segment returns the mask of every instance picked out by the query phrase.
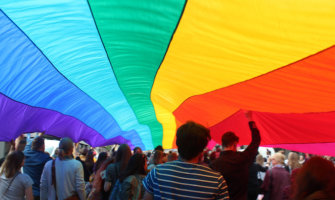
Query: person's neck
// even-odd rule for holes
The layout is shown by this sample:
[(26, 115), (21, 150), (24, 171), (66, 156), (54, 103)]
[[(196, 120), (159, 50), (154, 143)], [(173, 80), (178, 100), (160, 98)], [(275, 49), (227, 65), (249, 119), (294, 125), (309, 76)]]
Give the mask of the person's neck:
[(197, 157), (193, 158), (190, 160), (182, 159), (184, 158), (180, 157), (180, 160), (184, 162), (197, 164), (198, 162), (199, 164), (199, 159), (200, 161), (199, 156), (195, 156)]
[(62, 160), (68, 160), (73, 159), (73, 158), (72, 154), (66, 154), (64, 155)]

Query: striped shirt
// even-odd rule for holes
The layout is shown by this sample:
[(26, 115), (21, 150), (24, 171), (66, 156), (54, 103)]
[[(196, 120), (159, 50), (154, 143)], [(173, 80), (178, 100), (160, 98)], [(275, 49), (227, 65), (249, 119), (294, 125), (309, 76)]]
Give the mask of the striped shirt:
[(147, 192), (151, 193), (155, 199), (225, 199), (223, 200), (229, 199), (228, 188), (226, 183), (222, 175), (218, 172), (214, 171), (208, 167), (198, 164), (189, 163), (178, 160), (163, 164), (158, 166), (152, 170), (150, 172), (143, 181), (143, 184)]

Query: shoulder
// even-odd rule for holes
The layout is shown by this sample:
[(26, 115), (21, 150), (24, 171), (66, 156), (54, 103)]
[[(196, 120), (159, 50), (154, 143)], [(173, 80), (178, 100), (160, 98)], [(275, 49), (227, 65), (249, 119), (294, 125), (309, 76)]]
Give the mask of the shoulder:
[(20, 173), (20, 174), (17, 175), (17, 179), (21, 182), (25, 183), (27, 185), (32, 185), (33, 183), (33, 181), (29, 175)]
[(47, 161), (45, 165), (45, 168), (51, 167), (53, 160), (52, 159), (48, 161)]

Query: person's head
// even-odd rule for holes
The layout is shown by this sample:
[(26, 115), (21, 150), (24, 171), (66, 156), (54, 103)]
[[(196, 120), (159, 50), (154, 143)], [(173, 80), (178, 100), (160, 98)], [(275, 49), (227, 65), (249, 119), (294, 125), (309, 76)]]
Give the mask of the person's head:
[(94, 163), (94, 150), (93, 149), (89, 149), (86, 156), (85, 162), (88, 163)]
[(237, 145), (239, 141), (239, 137), (235, 135), (235, 133), (230, 131), (225, 133), (222, 136), (221, 140), (222, 142), (222, 146), (224, 150), (230, 150), (237, 151)]
[(181, 158), (187, 160), (191, 160), (197, 157), (197, 156), (201, 156), (204, 149), (207, 145), (211, 138), (209, 129), (208, 129), (201, 125), (194, 122), (188, 122), (178, 128), (176, 138), (176, 144), (178, 148), (178, 152)]
[(126, 167), (128, 163), (130, 158), (132, 155), (130, 147), (126, 144), (121, 144), (118, 149), (116, 155), (116, 162), (120, 162), (121, 166), (120, 164), (120, 170), (123, 171)]
[(304, 155), (300, 155), (299, 157), (299, 161), (304, 161), (305, 159)]
[(57, 158), (59, 153), (59, 148), (58, 146), (55, 150), (53, 157), (52, 155), (53, 158)]
[(146, 156), (143, 154), (134, 154), (130, 159), (128, 163), (125, 171), (121, 173), (120, 178), (121, 183), (125, 178), (126, 178), (131, 175), (136, 175), (134, 174), (142, 175), (146, 175), (147, 161)]
[(311, 194), (317, 191), (322, 191), (328, 198), (326, 199), (335, 199), (335, 168), (333, 163), (320, 157), (316, 156), (309, 159), (300, 169), (293, 185), (293, 195), (294, 199), (301, 200), (299, 199), (304, 199)]
[(167, 162), (170, 162), (178, 159), (178, 156), (176, 152), (172, 152), (168, 154), (167, 158)]
[(163, 147), (161, 145), (159, 145), (157, 146), (156, 147), (154, 150), (156, 151), (159, 150), (160, 151), (164, 151)]
[(41, 136), (37, 136), (39, 137), (34, 138), (34, 140), (33, 140), (31, 145), (31, 149), (35, 151), (40, 151), (44, 152), (45, 151), (45, 147), (44, 138)]
[(2, 166), (1, 171), (0, 173), (5, 175), (8, 178), (10, 178), (14, 176), (20, 169), (24, 164), (24, 155), (22, 151), (14, 151), (7, 156)]
[(64, 158), (64, 156), (68, 156), (72, 155), (73, 151), (73, 142), (70, 138), (66, 137), (60, 140), (59, 147), (59, 151), (58, 156), (62, 161)]
[(299, 156), (298, 154), (294, 152), (290, 152), (288, 155), (288, 165), (291, 169), (292, 170), (297, 169), (295, 168), (300, 168), (301, 166), (301, 164), (299, 162)]
[(153, 160), (153, 164), (157, 165), (163, 163), (163, 158), (164, 154), (163, 151), (157, 150), (154, 152)]
[(108, 157), (107, 152), (103, 152), (99, 153), (97, 161), (95, 167), (95, 171), (99, 170), (99, 169), (102, 164)]
[(261, 166), (265, 165), (264, 164), (264, 159), (262, 155), (260, 154), (259, 153), (256, 157), (256, 163), (260, 165)]
[(283, 153), (278, 152), (274, 154), (271, 156), (272, 165), (274, 166), (275, 165), (284, 165), (285, 159), (285, 155), (281, 154)]
[(138, 153), (141, 154), (143, 153), (141, 148), (139, 147), (135, 147), (133, 150), (134, 154)]

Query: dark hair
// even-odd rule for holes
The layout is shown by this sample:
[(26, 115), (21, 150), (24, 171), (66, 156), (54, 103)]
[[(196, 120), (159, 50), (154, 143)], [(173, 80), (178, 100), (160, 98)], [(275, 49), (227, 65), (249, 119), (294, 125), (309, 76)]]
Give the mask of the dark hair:
[(311, 194), (317, 191), (322, 191), (330, 199), (335, 199), (335, 168), (332, 162), (327, 160), (320, 157), (311, 157), (302, 167), (299, 171), (293, 185), (293, 195), (294, 199), (299, 200), (304, 199)]
[(93, 149), (89, 149), (85, 159), (85, 164), (90, 174), (93, 173), (94, 163), (94, 151)]
[[(142, 149), (139, 147), (135, 147), (133, 150), (134, 154), (137, 153), (142, 153)], [(140, 152), (137, 152), (138, 151)]]
[(32, 144), (31, 149), (35, 151), (39, 150), (42, 146), (43, 148), (44, 142), (44, 138), (41, 136), (39, 136), (35, 138), (34, 139), (32, 142)]
[(155, 146), (157, 147), (153, 150), (158, 151), (156, 150), (164, 151), (163, 147), (161, 145), (157, 145), (159, 146)]
[(108, 156), (106, 152), (103, 152), (99, 153), (99, 155), (97, 161), (95, 165), (94, 172), (98, 171), (103, 162), (107, 159)]
[(70, 138), (66, 137), (60, 140), (59, 147), (59, 151), (58, 156), (60, 160), (63, 160), (64, 158), (64, 153), (71, 153), (69, 152), (73, 151), (73, 142)]
[(178, 156), (176, 152), (169, 151), (172, 152), (168, 154), (167, 159), (168, 162), (173, 161), (178, 159)]
[(235, 135), (235, 133), (230, 131), (228, 132), (227, 132), (223, 134), (221, 139), (222, 141), (222, 146), (224, 147), (228, 147), (232, 145), (236, 142), (238, 143), (239, 141), (239, 137)]
[(153, 164), (158, 165), (159, 163), (160, 165), (164, 156), (164, 152), (159, 150), (157, 150), (154, 152), (153, 159)]
[(130, 147), (126, 144), (121, 144), (118, 149), (116, 155), (116, 162), (120, 162), (120, 171), (122, 171), (126, 169), (128, 163), (131, 156), (132, 156)]
[(208, 143), (211, 138), (209, 129), (208, 129), (201, 125), (194, 122), (188, 122), (178, 128), (177, 133), (176, 146), (177, 144), (179, 154), (183, 159), (190, 160), (194, 158), (201, 153)]
[(1, 171), (0, 173), (5, 175), (7, 177), (5, 178), (10, 178), (14, 176), (19, 171), (22, 166), (21, 165), (25, 157), (23, 153), (24, 152), (19, 151), (15, 151), (11, 153), (6, 157), (6, 158), (2, 166)]
[(142, 175), (146, 175), (145, 162), (146, 164), (146, 156), (143, 154), (141, 154), (137, 153), (139, 154), (134, 154), (130, 159), (127, 166), (126, 170), (121, 173), (120, 178), (120, 182), (124, 182), (122, 181), (128, 177), (128, 176), (138, 174)]

